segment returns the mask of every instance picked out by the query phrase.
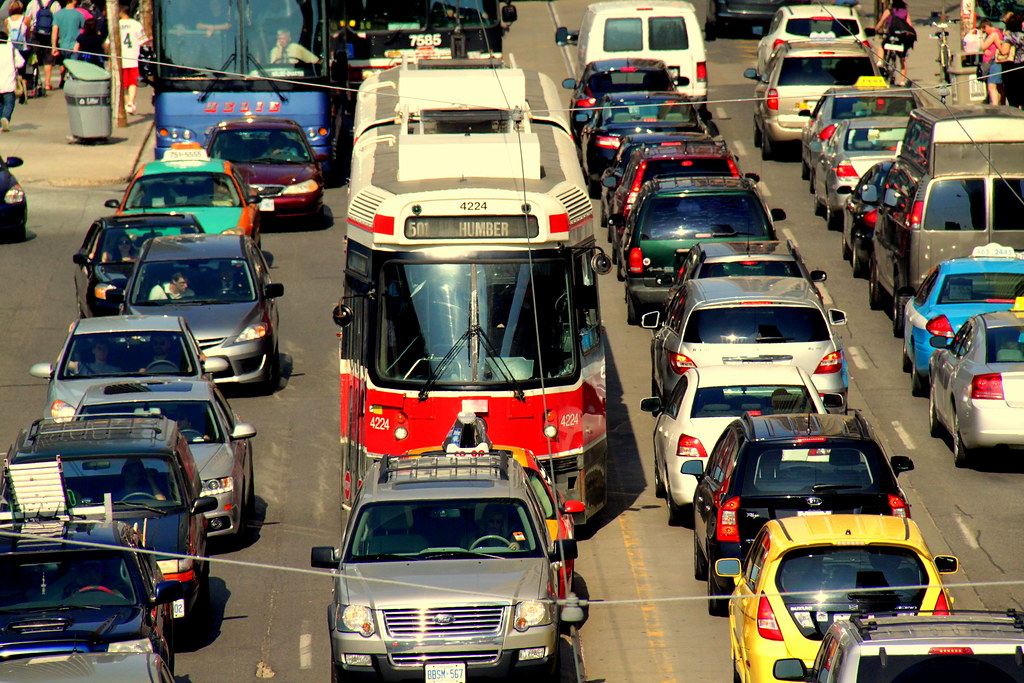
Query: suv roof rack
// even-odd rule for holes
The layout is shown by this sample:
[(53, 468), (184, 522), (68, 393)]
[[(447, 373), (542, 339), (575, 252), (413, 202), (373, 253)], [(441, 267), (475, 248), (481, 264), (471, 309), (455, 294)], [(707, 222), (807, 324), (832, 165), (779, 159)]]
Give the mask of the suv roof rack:
[[(873, 614), (869, 615), (859, 614), (851, 615), (849, 620), (858, 630), (864, 640), (870, 640), (872, 632), (884, 626), (899, 624), (900, 626), (917, 624), (924, 625), (936, 624), (928, 617), (941, 616), (941, 624), (978, 625), (978, 616), (1000, 619), (1000, 624), (1010, 626), (1024, 632), (1024, 613), (1014, 608), (1009, 608), (1004, 611), (978, 610), (957, 610), (949, 614), (936, 615), (926, 611), (919, 612), (913, 615), (897, 613)], [(877, 620), (881, 617), (891, 617), (892, 621), (879, 624)]]
[(448, 479), (455, 477), (476, 479), (481, 477), (492, 478), (497, 477), (503, 480), (509, 480), (509, 455), (506, 451), (497, 453), (477, 454), (473, 453), (452, 455), (446, 454), (432, 454), (413, 456), (399, 456), (387, 455), (382, 458), (379, 483), (392, 482), (403, 476), (409, 480), (424, 481)]
[(143, 416), (131, 414), (117, 416), (105, 415), (76, 415), (70, 422), (65, 418), (42, 418), (33, 422), (26, 432), (25, 443), (32, 444), (50, 442), (77, 441), (87, 439), (98, 440), (127, 439), (158, 439), (167, 427), (167, 418), (156, 416)]

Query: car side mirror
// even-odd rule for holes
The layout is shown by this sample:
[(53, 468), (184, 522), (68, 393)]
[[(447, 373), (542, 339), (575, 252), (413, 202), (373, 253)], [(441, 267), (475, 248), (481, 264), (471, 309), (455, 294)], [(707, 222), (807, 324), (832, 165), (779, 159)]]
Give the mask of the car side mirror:
[(641, 411), (651, 413), (656, 417), (662, 412), (662, 400), (658, 397), (648, 397), (641, 400), (640, 405)]
[(895, 190), (890, 188), (891, 189), (887, 189), (883, 198), (883, 204), (888, 207), (893, 208), (898, 205), (899, 194)]
[(231, 368), (227, 359), (221, 356), (210, 356), (202, 359), (201, 363), (204, 373), (215, 374), (229, 371)]
[(744, 173), (744, 177), (750, 180), (755, 183), (760, 182), (761, 178), (760, 174), (756, 173)]
[(247, 201), (250, 204), (256, 204), (261, 203), (262, 199), (259, 194), (253, 194), (248, 196)]
[(714, 121), (706, 121), (705, 126), (709, 135), (714, 138), (720, 137), (721, 133), (717, 125)]
[(744, 78), (754, 80), (759, 80), (759, 76), (757, 70), (753, 68), (748, 68), (744, 70), (743, 75)]
[(847, 317), (844, 311), (837, 309), (829, 309), (828, 312), (829, 322), (833, 325), (845, 325), (847, 322)]
[(334, 547), (324, 546), (320, 546), (311, 548), (310, 561), (310, 565), (315, 568), (337, 569), (340, 561), (340, 549)]
[(770, 211), (771, 217), (773, 221), (783, 221), (787, 219), (787, 215), (784, 209), (778, 208), (772, 208)]
[(254, 437), (258, 431), (256, 429), (252, 424), (243, 422), (237, 423), (232, 431), (230, 439), (237, 440)]
[(603, 186), (612, 189), (616, 188), (619, 184), (619, 179), (614, 175), (607, 175), (602, 178), (601, 182)]
[(516, 22), (518, 17), (517, 8), (511, 4), (511, 0), (509, 0), (505, 5), (501, 7), (501, 20), (503, 23), (510, 24)]
[(191, 514), (200, 514), (216, 510), (219, 506), (218, 500), (212, 496), (201, 496), (192, 503)]
[(849, 186), (845, 185), (841, 185), (836, 188), (837, 195), (845, 195), (852, 194), (853, 188)]
[(90, 262), (87, 255), (81, 252), (73, 254), (72, 260), (75, 265), (82, 266), (88, 266)]
[(9, 168), (13, 168), (21, 166), (24, 163), (21, 157), (11, 156), (6, 158), (5, 163)]
[(704, 464), (699, 460), (693, 459), (691, 460), (687, 460), (680, 466), (680, 473), (696, 477), (699, 481), (704, 475)]
[(740, 560), (735, 558), (725, 558), (715, 561), (715, 574), (721, 577), (736, 577), (740, 576), (740, 571), (741, 567)]
[(117, 304), (121, 304), (125, 303), (125, 293), (123, 289), (115, 288), (107, 291), (104, 296), (109, 303)]
[(50, 379), (53, 373), (53, 366), (49, 363), (36, 363), (31, 366), (29, 370), (29, 374), (34, 377), (45, 379)]
[(810, 673), (802, 660), (794, 658), (788, 658), (786, 659), (779, 659), (774, 662), (773, 669), (773, 675), (776, 679), (784, 681), (807, 681)]
[(154, 596), (151, 602), (154, 605), (167, 604), (184, 597), (184, 590), (180, 581), (176, 580), (162, 580), (157, 583), (154, 590)]
[(904, 472), (911, 471), (915, 468), (912, 459), (907, 456), (892, 456), (890, 459), (890, 464), (894, 472), (898, 475)]
[(561, 511), (564, 514), (570, 514), (575, 515), (584, 513), (586, 509), (585, 505), (582, 501), (570, 499), (571, 500), (566, 500), (562, 506)]
[(951, 338), (940, 336), (934, 336), (934, 335), (929, 338), (929, 343), (931, 347), (938, 349), (948, 349)]
[(572, 45), (577, 43), (578, 37), (578, 32), (571, 32), (565, 27), (559, 27), (556, 29), (555, 40), (556, 44), (560, 46)]
[(683, 87), (689, 85), (690, 81), (689, 77), (683, 76), (678, 76), (674, 79), (674, 83), (676, 86)]
[(958, 559), (954, 556), (946, 555), (938, 555), (933, 558), (936, 566), (937, 571), (941, 574), (946, 574), (957, 573), (959, 565)]
[(869, 38), (875, 36), (877, 32), (876, 31), (873, 27), (866, 27), (864, 28), (865, 36)]
[(120, 200), (114, 199), (109, 199), (104, 202), (104, 207), (116, 209), (120, 207)]
[(578, 558), (578, 549), (576, 539), (560, 539), (555, 541), (553, 549), (549, 556), (552, 561), (569, 560), (573, 560)]
[(825, 282), (827, 279), (827, 273), (822, 270), (812, 270), (809, 275), (812, 282)]
[(649, 311), (641, 316), (641, 327), (645, 329), (656, 329), (660, 324), (660, 311)]
[(802, 109), (797, 112), (798, 117), (805, 117), (810, 118), (812, 114), (812, 112), (808, 109)]
[(264, 289), (264, 296), (268, 299), (278, 298), (284, 295), (284, 285), (281, 283), (268, 283)]
[(820, 396), (823, 406), (827, 409), (841, 409), (845, 408), (845, 399), (843, 395), (838, 393), (825, 393)]
[(564, 89), (573, 90), (577, 87), (577, 81), (572, 78), (565, 78), (561, 83), (561, 85)]

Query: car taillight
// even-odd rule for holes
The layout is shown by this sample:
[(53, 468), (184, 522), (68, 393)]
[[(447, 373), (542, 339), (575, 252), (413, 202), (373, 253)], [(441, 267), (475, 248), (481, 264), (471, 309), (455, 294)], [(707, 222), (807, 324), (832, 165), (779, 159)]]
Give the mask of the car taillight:
[(632, 273), (643, 273), (643, 253), (639, 247), (635, 247), (630, 251), (629, 258), (629, 271)]
[(637, 170), (630, 188), (630, 194), (634, 196), (641, 188), (643, 181), (647, 162), (643, 160)]
[(696, 367), (695, 362), (686, 355), (678, 353), (669, 353), (669, 364), (671, 369), (675, 374), (682, 375), (688, 370)]
[(740, 172), (737, 165), (732, 158), (728, 158), (727, 163), (731, 174), (735, 177), (740, 177)]
[(678, 439), (676, 456), (681, 457), (693, 457), (706, 458), (707, 454), (701, 442), (698, 438), (690, 436), (682, 433)]
[(862, 41), (862, 44), (867, 48), (872, 51), (873, 47), (870, 41)]
[(941, 336), (950, 338), (954, 336), (955, 332), (952, 328), (948, 318), (943, 314), (928, 321), (925, 327), (926, 331), (932, 335), (937, 336)]
[(779, 106), (779, 101), (778, 92), (776, 88), (772, 88), (767, 91), (766, 98), (766, 104), (768, 109), (773, 110), (778, 110)]
[(785, 42), (783, 39), (775, 39), (773, 42), (771, 50), (774, 51), (774, 50)]
[(942, 646), (929, 648), (928, 655), (973, 655), (974, 653), (972, 647), (960, 646)]
[(834, 133), (836, 128), (836, 124), (830, 124), (823, 129), (819, 132), (818, 136), (820, 140), (825, 141), (829, 140)]
[(997, 400), (1004, 400), (1004, 396), (1001, 375), (1000, 373), (990, 373), (973, 376), (971, 383), (970, 399)]
[(840, 349), (827, 354), (822, 358), (813, 374), (827, 374), (839, 372), (843, 364), (843, 353)]
[(585, 97), (587, 98), (576, 99), (576, 107), (583, 108), (593, 107), (596, 103), (596, 98), (592, 97)]
[(859, 175), (851, 163), (845, 162), (839, 164), (836, 169), (837, 178), (857, 178)]
[(706, 62), (697, 62), (696, 67), (696, 78), (698, 82), (706, 82), (707, 78), (707, 71)]
[(924, 202), (922, 201), (916, 201), (913, 206), (910, 218), (910, 229), (916, 229), (920, 228), (923, 216)]
[(888, 494), (888, 502), (892, 516), (902, 518), (909, 518), (909, 507), (904, 499), (899, 496), (892, 494)]
[(740, 503), (740, 497), (733, 497), (726, 501), (719, 510), (718, 515), (716, 534), (717, 540), (721, 542), (740, 542), (737, 513)]
[(595, 144), (596, 146), (608, 149), (618, 149), (621, 143), (620, 137), (615, 136), (597, 136), (595, 139)]
[(862, 219), (864, 222), (866, 224), (873, 228), (876, 226), (877, 214), (877, 209), (872, 209), (864, 215)]
[(949, 616), (949, 605), (946, 598), (945, 593), (940, 590), (933, 613), (934, 615), (943, 616)]
[(757, 624), (758, 634), (767, 640), (778, 641), (783, 641), (783, 636), (776, 619), (772, 608), (766, 595), (762, 594), (759, 599), (757, 617)]

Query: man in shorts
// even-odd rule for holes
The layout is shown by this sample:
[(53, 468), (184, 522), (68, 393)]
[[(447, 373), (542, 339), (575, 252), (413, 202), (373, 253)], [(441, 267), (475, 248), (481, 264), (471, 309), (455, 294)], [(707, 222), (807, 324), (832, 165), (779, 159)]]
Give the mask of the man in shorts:
[(77, 0), (67, 0), (65, 7), (53, 15), (52, 53), (56, 63), (61, 65), (60, 72), (61, 87), (64, 83), (66, 70), (63, 64), (65, 58), (71, 58), (74, 52), (78, 37), (84, 25), (85, 19), (81, 12), (77, 11)]
[(121, 45), (121, 64), (122, 86), (126, 90), (125, 103), (125, 109), (127, 113), (136, 113), (135, 101), (139, 76), (139, 58), (142, 45), (149, 42), (141, 23), (131, 17), (127, 6), (120, 5), (119, 33)]
[(36, 55), (38, 65), (43, 67), (43, 87), (47, 90), (52, 90), (52, 72), (55, 59), (52, 49), (53, 16), (63, 8), (58, 0), (32, 0), (26, 5), (25, 16), (28, 18), (32, 33), (32, 48)]

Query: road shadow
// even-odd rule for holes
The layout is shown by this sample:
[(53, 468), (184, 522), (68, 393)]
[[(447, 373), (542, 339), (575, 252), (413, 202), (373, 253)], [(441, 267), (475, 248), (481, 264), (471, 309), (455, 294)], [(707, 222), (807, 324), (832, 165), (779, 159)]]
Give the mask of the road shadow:
[(175, 652), (194, 652), (211, 644), (219, 637), (227, 603), (231, 594), (224, 580), (216, 576), (209, 576), (209, 600), (207, 605), (191, 616), (187, 616), (182, 620), (176, 620), (174, 638)]
[(335, 220), (332, 210), (325, 204), (321, 213), (307, 216), (264, 218), (261, 224), (261, 230), (265, 233), (294, 233), (323, 231), (333, 227)]

